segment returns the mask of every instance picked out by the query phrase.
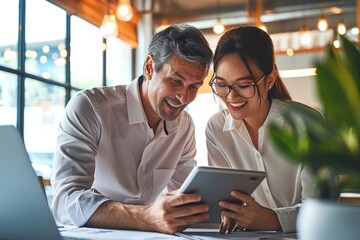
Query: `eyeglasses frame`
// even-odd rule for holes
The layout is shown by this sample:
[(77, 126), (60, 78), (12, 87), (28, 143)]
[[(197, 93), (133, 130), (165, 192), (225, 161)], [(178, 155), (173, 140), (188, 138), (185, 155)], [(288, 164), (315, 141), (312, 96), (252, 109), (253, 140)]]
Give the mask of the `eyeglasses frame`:
[(235, 86), (240, 85), (238, 84), (231, 84), (233, 85), (228, 84), (228, 87), (229, 91), (226, 95), (222, 96), (218, 95), (214, 90), (212, 86), (216, 83), (214, 81), (213, 79), (210, 83), (209, 81), (209, 85), (211, 88), (213, 93), (219, 97), (226, 97), (230, 94), (231, 90), (235, 90), (233, 91), (239, 96), (243, 98), (248, 99), (252, 98), (255, 94), (255, 87), (264, 80), (267, 76), (266, 74), (257, 82), (253, 82), (248, 85), (252, 85), (254, 89), (254, 92), (252, 96), (250, 97), (245, 97), (238, 94), (234, 87)]

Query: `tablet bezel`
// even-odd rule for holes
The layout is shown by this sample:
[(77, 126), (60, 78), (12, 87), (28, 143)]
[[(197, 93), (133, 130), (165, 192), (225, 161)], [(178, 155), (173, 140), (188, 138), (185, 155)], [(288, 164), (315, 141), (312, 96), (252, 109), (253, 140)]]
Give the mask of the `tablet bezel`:
[[(201, 203), (205, 203), (209, 205), (210, 209), (209, 210), (210, 218), (202, 222), (199, 226), (205, 225), (217, 227), (220, 222), (221, 224), (220, 215), (221, 209), (218, 205), (219, 200), (224, 200), (236, 203), (241, 203), (241, 201), (230, 196), (230, 192), (234, 190), (247, 194), (250, 196), (267, 175), (264, 171), (253, 171), (236, 169), (202, 166), (198, 166), (193, 169), (177, 192), (180, 193), (197, 193), (201, 195), (202, 199)], [(214, 189), (218, 189), (215, 192)]]

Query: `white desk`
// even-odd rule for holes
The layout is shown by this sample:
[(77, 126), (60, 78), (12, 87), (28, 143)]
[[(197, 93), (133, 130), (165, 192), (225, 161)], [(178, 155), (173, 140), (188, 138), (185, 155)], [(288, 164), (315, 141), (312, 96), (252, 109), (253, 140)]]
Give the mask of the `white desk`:
[(262, 240), (267, 240), (296, 239), (296, 234), (287, 234), (275, 232), (236, 232), (229, 234), (219, 234), (216, 229), (206, 229), (188, 228), (185, 232), (173, 235), (154, 232), (137, 231), (129, 230), (113, 230), (109, 229), (89, 228), (68, 228), (59, 228), (61, 235), (70, 237), (83, 238), (93, 240), (99, 239), (104, 240), (169, 240), (173, 239), (182, 240), (186, 240), (190, 239), (197, 240), (205, 240), (228, 239)]

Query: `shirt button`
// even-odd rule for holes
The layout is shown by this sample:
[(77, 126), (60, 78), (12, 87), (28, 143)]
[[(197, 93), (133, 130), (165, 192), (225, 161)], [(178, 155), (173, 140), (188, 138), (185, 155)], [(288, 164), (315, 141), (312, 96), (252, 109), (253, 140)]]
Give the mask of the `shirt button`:
[(266, 188), (265, 191), (267, 193), (269, 193), (270, 192), (268, 188)]

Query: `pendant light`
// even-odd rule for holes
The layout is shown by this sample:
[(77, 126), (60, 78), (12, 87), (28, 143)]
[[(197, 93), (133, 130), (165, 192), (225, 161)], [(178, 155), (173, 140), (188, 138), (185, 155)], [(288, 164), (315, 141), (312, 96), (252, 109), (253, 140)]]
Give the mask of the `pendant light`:
[(300, 30), (300, 41), (301, 45), (306, 46), (308, 46), (311, 42), (311, 36), (309, 31), (307, 27), (305, 26), (307, 25), (303, 25)]
[[(213, 32), (216, 34), (222, 34), (225, 30), (225, 28), (223, 24), (220, 19), (220, 17), (218, 17), (216, 21), (214, 26), (213, 27)], [(217, 0), (217, 9), (220, 9), (220, 0)]]
[(326, 18), (325, 19), (324, 15), (321, 15), (320, 19), (319, 17), (318, 25), (318, 29), (323, 32), (327, 30), (328, 28), (328, 22)]
[(100, 27), (100, 31), (103, 37), (104, 38), (113, 37), (118, 35), (118, 26), (116, 21), (116, 17), (115, 15), (110, 13), (109, 7), (109, 3), (108, 1), (107, 8), (107, 12), (104, 17), (102, 23)]
[(119, 20), (127, 22), (128, 21), (130, 21), (133, 15), (133, 12), (130, 0), (119, 0), (116, 10), (116, 15)]
[(346, 26), (344, 22), (345, 21), (340, 21), (337, 26), (337, 30), (340, 35), (344, 35), (346, 32)]

